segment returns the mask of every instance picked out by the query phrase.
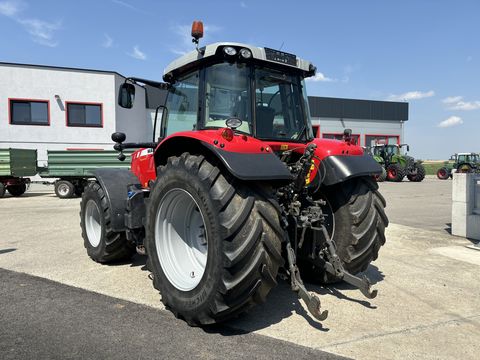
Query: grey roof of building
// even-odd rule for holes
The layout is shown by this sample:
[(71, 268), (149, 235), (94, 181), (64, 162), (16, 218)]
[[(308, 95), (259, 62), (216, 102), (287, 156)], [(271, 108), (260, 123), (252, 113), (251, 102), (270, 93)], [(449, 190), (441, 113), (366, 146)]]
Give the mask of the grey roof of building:
[(115, 74), (125, 78), (125, 76), (115, 71), (107, 70), (90, 69), (84, 68), (66, 67), (62, 66), (42, 65), (34, 64), (18, 63), (4, 62), (0, 62), (0, 66), (7, 66), (26, 67), (30, 67), (44, 69), (60, 70), (71, 71), (79, 71), (86, 72)]
[(366, 100), (337, 98), (309, 96), (309, 100), (310, 112), (312, 117), (329, 118), (344, 118), (374, 120), (395, 121), (408, 121), (408, 116), (409, 104), (406, 102), (399, 102)]

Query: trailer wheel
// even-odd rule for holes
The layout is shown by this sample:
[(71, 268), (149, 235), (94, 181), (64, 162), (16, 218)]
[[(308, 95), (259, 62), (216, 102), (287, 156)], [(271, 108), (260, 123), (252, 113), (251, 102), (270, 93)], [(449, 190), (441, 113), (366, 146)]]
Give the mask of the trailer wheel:
[(100, 263), (104, 263), (128, 259), (135, 253), (135, 246), (127, 240), (125, 232), (115, 232), (111, 230), (110, 223), (111, 215), (107, 199), (103, 190), (99, 183), (95, 182), (88, 185), (83, 194), (80, 205), (80, 223), (85, 247), (89, 256), (95, 261)]
[(14, 185), (8, 185), (6, 189), (12, 196), (17, 197), (18, 197), (24, 194), (26, 190), (26, 184), (16, 184)]
[(162, 301), (176, 316), (185, 320), (192, 326), (210, 324), (224, 321), (234, 317), (256, 304), (264, 302), (268, 293), (275, 285), (279, 267), (283, 265), (281, 245), (283, 234), (277, 209), (273, 206), (274, 199), (266, 190), (260, 191), (234, 178), (202, 156), (185, 153), (179, 157), (170, 157), (166, 165), (157, 168), (158, 176), (150, 196), (146, 224), (146, 246), (148, 257), (147, 266), (153, 272), (154, 287), (161, 292)]
[[(327, 216), (326, 221), (326, 227), (329, 234), (336, 244), (338, 254), (345, 269), (353, 274), (366, 270), (369, 264), (377, 258), (380, 247), (385, 244), (385, 229), (388, 225), (388, 219), (384, 210), (386, 204), (385, 200), (378, 190), (378, 186), (371, 178), (359, 177), (347, 181), (343, 183), (323, 188), (322, 193), (315, 196), (327, 200), (324, 212)], [(299, 262), (301, 273), (308, 280), (320, 283), (330, 283), (340, 280), (325, 271), (323, 267), (315, 265), (306, 259), (304, 252)], [(323, 235), (319, 232), (309, 232), (308, 244), (303, 245), (302, 250), (311, 249), (311, 242), (316, 235), (319, 241), (324, 241)]]
[(56, 196), (63, 199), (73, 197), (75, 189), (74, 185), (69, 181), (67, 180), (59, 180), (55, 182), (54, 188)]
[(6, 188), (5, 190), (5, 185), (2, 183), (0, 183), (0, 198), (2, 198), (4, 196), (5, 192)]

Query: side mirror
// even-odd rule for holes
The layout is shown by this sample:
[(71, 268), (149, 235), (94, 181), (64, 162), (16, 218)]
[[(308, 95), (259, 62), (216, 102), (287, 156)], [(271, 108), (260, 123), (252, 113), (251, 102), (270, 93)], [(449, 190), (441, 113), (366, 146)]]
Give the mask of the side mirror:
[(407, 147), (407, 151), (410, 151), (409, 146), (408, 144)]
[(130, 83), (125, 82), (120, 86), (119, 90), (118, 101), (118, 105), (122, 107), (123, 108), (128, 108), (128, 109), (132, 108), (134, 103), (135, 97), (135, 87), (134, 85)]

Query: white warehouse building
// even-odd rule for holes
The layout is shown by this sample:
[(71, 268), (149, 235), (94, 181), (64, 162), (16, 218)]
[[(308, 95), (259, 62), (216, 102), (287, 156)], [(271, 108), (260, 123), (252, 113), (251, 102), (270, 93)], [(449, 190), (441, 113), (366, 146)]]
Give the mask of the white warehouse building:
[(112, 150), (111, 133), (118, 131), (128, 133), (128, 142), (146, 141), (146, 134), (152, 134), (152, 114), (156, 111), (149, 108), (144, 88), (137, 86), (136, 99), (133, 109), (122, 109), (117, 103), (119, 86), (126, 78), (116, 72), (82, 69), (6, 63), (0, 63), (0, 78), (4, 85), (0, 89), (0, 148), (29, 148), (38, 150), (38, 159), (41, 166), (46, 162), (48, 150), (83, 149), (105, 149)]
[[(117, 105), (119, 85), (125, 81), (125, 77), (113, 71), (108, 71), (0, 62), (0, 78), (4, 85), (0, 89), (0, 148), (22, 148), (37, 149), (39, 165), (45, 165), (47, 158), (47, 150), (84, 149), (112, 149), (111, 133), (118, 131), (126, 133), (128, 142), (150, 141), (152, 137), (154, 113), (157, 106), (164, 103), (166, 92), (147, 86), (143, 87), (137, 86), (133, 109), (124, 109)], [(326, 138), (341, 138), (345, 128), (352, 128), (352, 134), (358, 145), (369, 146), (376, 142), (397, 143), (404, 143), (404, 122), (408, 120), (408, 103), (330, 98), (309, 96), (310, 109), (312, 122), (316, 136)]]

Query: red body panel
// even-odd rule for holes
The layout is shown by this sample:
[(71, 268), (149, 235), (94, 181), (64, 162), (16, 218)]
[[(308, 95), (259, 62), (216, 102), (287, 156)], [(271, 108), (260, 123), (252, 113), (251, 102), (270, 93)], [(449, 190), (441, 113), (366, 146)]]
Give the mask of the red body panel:
[(150, 149), (140, 149), (131, 154), (131, 170), (139, 179), (142, 186), (146, 188), (149, 187), (147, 183), (151, 180), (155, 180), (156, 176), (156, 170), (154, 160), (154, 152)]
[[(186, 138), (195, 139), (223, 150), (232, 152), (258, 154), (266, 152), (276, 152), (290, 150), (302, 154), (308, 143), (304, 143), (271, 141), (264, 141), (242, 134), (235, 134), (232, 140), (228, 141), (222, 134), (225, 129), (216, 129), (214, 130), (206, 130), (179, 132), (172, 135), (164, 139), (156, 148), (155, 152), (160, 151), (165, 147), (167, 142), (171, 141), (175, 138)], [(312, 142), (316, 144), (317, 148), (315, 154), (318, 159), (314, 159), (315, 165), (318, 167), (320, 161), (326, 157), (334, 155), (354, 156), (363, 155), (363, 150), (361, 147), (348, 142), (328, 139), (315, 138)], [(156, 172), (154, 158), (154, 152), (145, 149), (140, 149), (132, 154), (132, 160), (131, 171), (137, 176), (144, 187), (148, 187), (148, 181), (156, 179)], [(316, 166), (310, 173), (310, 179), (313, 180), (317, 172)]]

